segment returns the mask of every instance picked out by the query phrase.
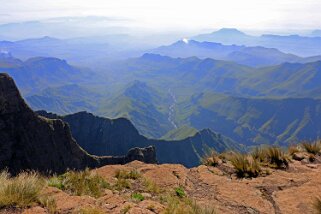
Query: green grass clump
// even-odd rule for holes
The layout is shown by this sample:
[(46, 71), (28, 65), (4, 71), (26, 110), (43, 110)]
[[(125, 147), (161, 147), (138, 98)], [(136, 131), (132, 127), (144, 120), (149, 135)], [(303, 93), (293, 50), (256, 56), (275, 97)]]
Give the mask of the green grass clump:
[(125, 170), (117, 170), (115, 174), (115, 177), (118, 179), (131, 179), (135, 180), (141, 177), (141, 174), (136, 170), (127, 171)]
[(175, 187), (175, 192), (178, 197), (182, 198), (186, 196), (185, 192), (183, 188), (184, 187), (177, 187), (176, 189)]
[(70, 171), (62, 175), (57, 177), (55, 176), (49, 179), (48, 185), (51, 186), (58, 188), (62, 190), (67, 191), (72, 194), (75, 195), (81, 196), (82, 195), (88, 195), (96, 198), (101, 196), (106, 188), (110, 188), (109, 184), (105, 181), (102, 177), (95, 173), (90, 171), (91, 170), (87, 169), (83, 171)]
[(143, 195), (139, 193), (133, 193), (131, 197), (133, 198), (131, 199), (134, 199), (136, 201), (143, 201), (145, 199)]
[(321, 147), (321, 145), (319, 141), (317, 142), (312, 143), (308, 142), (304, 142), (301, 144), (302, 146), (305, 150), (307, 152), (311, 154), (312, 154), (316, 155), (320, 153)]
[(237, 176), (241, 178), (247, 178), (256, 177), (260, 174), (261, 170), (259, 163), (254, 159), (249, 157), (248, 155), (236, 153), (235, 155), (230, 158), (230, 160), (236, 171)]
[(44, 188), (45, 182), (37, 173), (33, 172), (28, 173), (24, 172), (15, 177), (10, 177), (9, 173), (5, 171), (0, 173), (0, 208), (7, 207), (20, 207), (22, 208), (30, 206), (34, 204), (39, 204), (40, 202), (42, 189)]

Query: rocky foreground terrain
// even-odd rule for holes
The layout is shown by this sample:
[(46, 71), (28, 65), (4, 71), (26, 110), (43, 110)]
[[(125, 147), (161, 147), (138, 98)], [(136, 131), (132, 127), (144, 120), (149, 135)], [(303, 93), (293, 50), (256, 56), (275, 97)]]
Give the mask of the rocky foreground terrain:
[[(76, 196), (53, 187), (46, 187), (43, 191), (54, 198), (56, 205), (55, 210), (59, 213), (128, 213), (132, 214), (145, 213), (246, 213), (254, 214), (259, 213), (319, 213), (315, 207), (317, 197), (321, 195), (321, 168), (319, 155), (312, 163), (308, 160), (309, 154), (300, 152), (290, 163), (288, 168), (283, 170), (269, 169), (269, 174), (250, 179), (241, 179), (236, 177), (231, 166), (227, 163), (222, 163), (216, 167), (201, 165), (195, 168), (187, 169), (181, 165), (169, 164), (157, 165), (144, 163), (136, 161), (123, 165), (110, 165), (99, 168), (93, 171), (102, 177), (112, 186), (118, 185), (120, 180), (128, 182), (128, 186), (124, 184), (114, 188), (106, 188), (101, 196), (97, 197), (84, 196)], [(22, 210), (11, 210), (12, 212), (35, 213), (48, 213), (48, 209), (37, 206)], [(135, 176), (129, 176), (130, 172), (136, 172)]]

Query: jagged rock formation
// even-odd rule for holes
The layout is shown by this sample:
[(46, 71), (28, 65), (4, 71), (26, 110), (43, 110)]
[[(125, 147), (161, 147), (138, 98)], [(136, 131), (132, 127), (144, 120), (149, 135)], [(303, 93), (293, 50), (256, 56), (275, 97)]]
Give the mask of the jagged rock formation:
[(130, 148), (137, 147), (144, 147), (150, 145), (154, 145), (156, 148), (157, 158), (160, 163), (179, 163), (189, 167), (197, 166), (200, 162), (200, 158), (208, 148), (213, 148), (219, 152), (223, 152), (225, 150), (242, 150), (242, 147), (230, 139), (213, 132), (208, 129), (203, 130), (197, 133), (193, 136), (179, 141), (170, 141), (149, 139), (141, 135), (129, 120), (123, 118), (115, 119), (102, 118), (86, 112), (81, 112), (64, 116), (60, 116), (43, 111), (39, 111), (36, 113), (49, 118), (60, 118), (70, 125), (73, 137), (76, 139), (80, 146), (91, 154), (98, 155), (118, 155), (122, 154)]
[(36, 115), (26, 104), (22, 98), (12, 78), (5, 74), (0, 74), (0, 169), (8, 168), (10, 172), (15, 173), (24, 170), (31, 169), (46, 172), (55, 172), (59, 173), (64, 171), (69, 168), (72, 169), (82, 169), (86, 167), (96, 167), (108, 164), (123, 164), (136, 159), (142, 161), (152, 163), (156, 163), (155, 152), (153, 147), (148, 148), (141, 150), (137, 148), (129, 152), (127, 156), (109, 157), (98, 157), (90, 155), (80, 147), (72, 137), (69, 127), (66, 123), (58, 119), (52, 120)]

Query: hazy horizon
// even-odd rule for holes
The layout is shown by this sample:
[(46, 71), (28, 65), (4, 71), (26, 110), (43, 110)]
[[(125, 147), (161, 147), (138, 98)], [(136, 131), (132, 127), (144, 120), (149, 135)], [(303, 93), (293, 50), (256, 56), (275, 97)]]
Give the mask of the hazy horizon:
[(166, 0), (159, 2), (154, 2), (145, 0), (131, 1), (127, 0), (111, 1), (94, 0), (90, 1), (60, 0), (56, 1), (45, 0), (40, 2), (33, 0), (20, 1), (16, 0), (6, 1), (0, 0), (2, 6), (0, 9), (0, 24), (16, 23), (32, 21), (41, 21), (46, 23), (56, 21), (62, 18), (71, 17), (102, 17), (100, 24), (93, 26), (98, 28), (104, 26), (131, 29), (142, 32), (188, 32), (192, 33), (197, 32), (201, 33), (213, 31), (222, 28), (236, 28), (251, 34), (272, 33), (288, 34), (295, 33), (307, 33), (312, 30), (321, 29), (321, 13), (318, 11), (321, 6), (321, 2), (316, 0), (309, 0), (304, 2), (297, 0), (285, 0), (274, 2), (264, 0), (256, 1), (252, 0), (236, 1), (229, 0), (225, 1), (215, 1), (205, 0), (189, 2), (179, 0), (175, 1)]

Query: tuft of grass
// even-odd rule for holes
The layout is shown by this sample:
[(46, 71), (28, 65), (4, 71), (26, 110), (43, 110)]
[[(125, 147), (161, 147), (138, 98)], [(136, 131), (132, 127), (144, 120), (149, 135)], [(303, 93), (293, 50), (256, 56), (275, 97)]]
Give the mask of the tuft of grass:
[(255, 147), (251, 153), (251, 155), (253, 159), (258, 161), (260, 162), (264, 162), (266, 158), (266, 150), (260, 147)]
[(300, 152), (300, 150), (298, 146), (296, 145), (292, 145), (288, 147), (288, 152), (290, 155), (294, 155), (295, 153)]
[(269, 163), (276, 168), (287, 168), (289, 164), (289, 159), (283, 151), (278, 147), (274, 147), (276, 146), (267, 148), (266, 155)]
[(121, 210), (121, 214), (125, 214), (128, 213), (131, 208), (131, 207), (132, 206), (128, 205)]
[(321, 147), (321, 145), (319, 141), (317, 141), (313, 143), (307, 142), (305, 142), (301, 143), (302, 146), (305, 150), (307, 152), (311, 154), (312, 154), (316, 155), (320, 153)]
[(45, 182), (37, 173), (33, 172), (24, 172), (15, 177), (11, 178), (7, 171), (3, 171), (0, 175), (0, 208), (7, 207), (20, 207), (22, 208), (30, 206), (37, 203), (39, 204), (42, 189), (44, 188)]
[(141, 177), (141, 174), (135, 169), (130, 171), (122, 170), (117, 170), (115, 174), (115, 177), (118, 179), (131, 179), (135, 180)]
[(315, 201), (313, 205), (314, 205), (314, 209), (316, 214), (321, 214), (321, 201), (320, 197), (317, 197), (315, 200)]
[(249, 158), (249, 156), (242, 154), (236, 153), (235, 155), (230, 158), (230, 160), (236, 171), (237, 176), (241, 178), (247, 178), (256, 177), (260, 174), (261, 170), (259, 163), (255, 159), (251, 158)]
[(219, 154), (213, 149), (209, 150), (211, 151), (206, 152), (204, 156), (201, 158), (201, 162), (203, 165), (210, 166), (214, 166), (214, 167), (218, 166), (220, 161)]
[(124, 189), (130, 189), (131, 187), (131, 183), (126, 179), (117, 179), (117, 181), (114, 185), (113, 187), (117, 190), (120, 191)]
[(47, 208), (50, 214), (55, 214), (57, 211), (57, 206), (56, 202), (54, 198), (49, 196), (43, 196), (39, 198), (39, 202), (42, 206)]
[(207, 207), (203, 207), (199, 206), (196, 202), (191, 200), (187, 198), (183, 199), (180, 199), (176, 197), (167, 197), (166, 199), (166, 203), (167, 205), (164, 211), (164, 214), (215, 214), (215, 210)]
[(136, 201), (143, 201), (145, 199), (143, 195), (139, 193), (134, 193), (131, 195), (132, 199), (134, 199)]
[(110, 186), (102, 177), (88, 169), (87, 169), (83, 171), (70, 171), (60, 176), (55, 176), (49, 179), (48, 185), (51, 186), (70, 192), (71, 194), (80, 196), (83, 195), (88, 195), (97, 198), (101, 196), (106, 188), (110, 188)]
[(95, 207), (84, 207), (80, 209), (79, 212), (76, 213), (83, 214), (102, 214), (106, 213), (103, 209)]
[(161, 189), (160, 188), (156, 183), (149, 179), (145, 178), (143, 181), (143, 185), (145, 186), (146, 191), (150, 192), (151, 193), (157, 194), (161, 192)]
[(46, 195), (42, 195), (41, 192), (45, 185), (45, 181), (40, 175), (35, 172), (24, 172), (15, 177), (11, 177), (7, 171), (0, 172), (0, 208), (7, 207), (18, 207), (23, 208), (38, 204), (42, 206), (47, 208), (50, 214), (56, 213), (56, 202), (54, 198)]
[(182, 198), (186, 196), (185, 192), (183, 188), (184, 187), (177, 187), (176, 189), (175, 187), (175, 192), (178, 197)]

